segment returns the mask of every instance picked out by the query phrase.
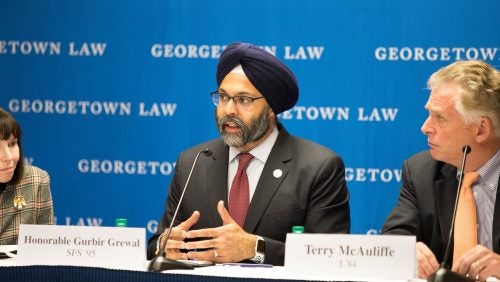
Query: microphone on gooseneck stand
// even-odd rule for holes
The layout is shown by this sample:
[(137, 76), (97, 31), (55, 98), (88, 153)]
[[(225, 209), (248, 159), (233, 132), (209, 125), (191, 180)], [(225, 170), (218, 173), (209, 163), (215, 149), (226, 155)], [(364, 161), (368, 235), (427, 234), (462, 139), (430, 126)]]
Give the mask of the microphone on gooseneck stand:
[[(207, 156), (212, 156), (212, 152), (208, 149), (204, 149), (198, 152), (193, 163), (180, 197), (178, 202), (176, 208), (166, 235), (164, 240), (161, 242), (158, 255), (153, 258), (150, 263), (148, 267), (148, 271), (155, 272), (160, 272), (165, 270), (182, 269), (193, 269), (193, 266), (186, 263), (171, 259), (167, 258), (166, 255), (165, 248), (170, 237), (171, 232), (185, 193), (190, 182), (191, 177), (194, 169), (198, 161), (200, 154)], [(161, 241), (161, 236), (157, 239)]]
[(463, 150), (463, 157), (461, 167), (461, 172), (459, 180), (452, 218), (448, 241), (443, 259), (438, 270), (431, 275), (428, 279), (429, 282), (467, 282), (476, 281), (461, 275), (457, 273), (451, 271), (449, 266), (447, 263), (448, 259), (449, 261), (451, 244), (450, 243), (453, 239), (454, 233), (454, 229), (456, 214), (460, 192), (463, 179), (464, 175), (465, 164), (467, 156), (471, 151), (471, 147), (469, 145), (465, 145), (462, 150)]

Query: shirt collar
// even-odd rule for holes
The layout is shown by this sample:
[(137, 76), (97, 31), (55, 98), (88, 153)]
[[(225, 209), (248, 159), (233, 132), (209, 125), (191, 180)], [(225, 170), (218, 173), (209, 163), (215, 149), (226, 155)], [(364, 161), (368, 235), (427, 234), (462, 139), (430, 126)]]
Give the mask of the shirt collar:
[[(498, 182), (500, 171), (500, 150), (497, 150), (496, 154), (480, 167), (477, 171), (480, 177), (476, 183), (480, 183), (485, 186), (488, 190), (493, 191), (498, 187)], [(461, 172), (457, 170), (457, 180), (459, 179)]]
[[(279, 132), (276, 126), (269, 136), (260, 144), (248, 152), (250, 153), (257, 159), (263, 163), (265, 163), (278, 137), (279, 133)], [(230, 147), (229, 150), (229, 163), (233, 162), (236, 157), (241, 151), (234, 147)]]
[(482, 166), (477, 170), (477, 171), (481, 177), (481, 180), (484, 184), (489, 190), (493, 191), (498, 187), (498, 183), (500, 172), (500, 150), (497, 150), (496, 154), (491, 158)]

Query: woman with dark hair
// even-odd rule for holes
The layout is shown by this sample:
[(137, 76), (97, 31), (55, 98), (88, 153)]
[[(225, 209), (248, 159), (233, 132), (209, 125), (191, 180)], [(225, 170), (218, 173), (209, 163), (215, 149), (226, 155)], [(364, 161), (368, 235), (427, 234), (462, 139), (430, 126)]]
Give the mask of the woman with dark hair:
[(7, 112), (0, 107), (0, 245), (17, 245), (19, 229), (19, 224), (53, 224), (54, 219), (52, 199), (50, 189), (50, 179), (48, 173), (36, 167), (24, 164), (21, 143), (21, 130), (19, 125), (13, 117)]

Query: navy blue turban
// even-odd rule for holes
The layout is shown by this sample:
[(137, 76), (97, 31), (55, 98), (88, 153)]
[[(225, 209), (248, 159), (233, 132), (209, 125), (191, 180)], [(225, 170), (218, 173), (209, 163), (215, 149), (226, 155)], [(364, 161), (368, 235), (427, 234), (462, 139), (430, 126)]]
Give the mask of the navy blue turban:
[(245, 74), (254, 87), (263, 95), (275, 114), (278, 114), (292, 108), (297, 102), (299, 93), (297, 81), (292, 71), (273, 55), (266, 51), (256, 46), (246, 43), (233, 43), (225, 48), (220, 57), (217, 67), (217, 72), (216, 76), (218, 87), (227, 74), (233, 70), (236, 66), (241, 65)]

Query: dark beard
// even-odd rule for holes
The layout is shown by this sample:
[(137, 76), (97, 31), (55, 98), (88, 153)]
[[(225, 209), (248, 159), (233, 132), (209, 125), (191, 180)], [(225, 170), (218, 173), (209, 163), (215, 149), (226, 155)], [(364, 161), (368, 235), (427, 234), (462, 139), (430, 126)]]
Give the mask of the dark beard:
[[(234, 116), (225, 116), (218, 121), (216, 116), (217, 127), (224, 143), (230, 146), (238, 148), (243, 146), (247, 144), (258, 140), (262, 138), (267, 132), (270, 126), (268, 115), (269, 109), (267, 105), (263, 110), (257, 117), (252, 119), (250, 127), (249, 127), (240, 119)], [(237, 133), (229, 133), (225, 131), (224, 126), (225, 122), (232, 122), (236, 124), (240, 127), (241, 131)]]

